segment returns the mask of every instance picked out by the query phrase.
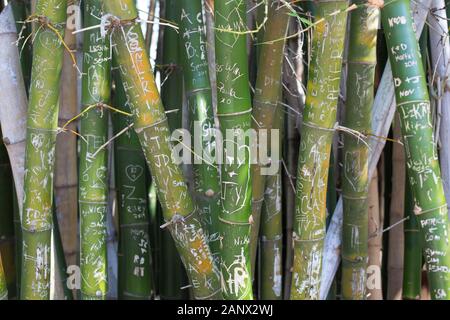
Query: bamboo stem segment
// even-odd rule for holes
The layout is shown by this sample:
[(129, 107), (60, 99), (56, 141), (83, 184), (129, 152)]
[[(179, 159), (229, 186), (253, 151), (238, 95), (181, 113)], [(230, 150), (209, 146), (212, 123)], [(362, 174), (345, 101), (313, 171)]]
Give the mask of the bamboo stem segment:
[(112, 40), (115, 48), (114, 54), (117, 59), (129, 105), (133, 115), (134, 128), (138, 136), (154, 181), (156, 182), (158, 195), (163, 211), (164, 218), (175, 242), (188, 274), (195, 299), (221, 299), (219, 275), (219, 270), (215, 267), (211, 253), (194, 204), (190, 196), (180, 167), (171, 160), (171, 153), (170, 132), (165, 113), (156, 86), (146, 50), (142, 31), (136, 21), (138, 14), (133, 0), (124, 0), (119, 2), (113, 1), (105, 1), (105, 8), (112, 16)]
[(23, 211), (22, 215), (23, 245), (21, 287), (21, 299), (49, 299), (50, 283), (50, 250), (52, 223), (53, 179), (58, 113), (59, 85), (63, 60), (64, 47), (61, 40), (64, 34), (65, 29), (67, 2), (59, 0), (38, 0), (36, 6), (36, 12), (38, 19), (38, 25), (33, 46), (33, 61), (27, 127), (27, 144), (26, 148)]

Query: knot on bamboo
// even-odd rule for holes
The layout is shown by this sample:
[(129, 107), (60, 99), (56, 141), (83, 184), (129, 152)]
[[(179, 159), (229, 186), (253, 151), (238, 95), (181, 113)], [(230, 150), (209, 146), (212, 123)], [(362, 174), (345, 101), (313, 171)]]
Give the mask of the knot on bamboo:
[(101, 22), (102, 27), (101, 29), (102, 35), (103, 37), (106, 33), (111, 32), (115, 29), (120, 28), (127, 26), (133, 25), (137, 22), (137, 17), (132, 19), (121, 19), (118, 17), (111, 14), (107, 14), (103, 16), (102, 15)]
[(384, 4), (384, 0), (368, 0), (368, 6), (377, 8), (379, 9), (383, 8)]

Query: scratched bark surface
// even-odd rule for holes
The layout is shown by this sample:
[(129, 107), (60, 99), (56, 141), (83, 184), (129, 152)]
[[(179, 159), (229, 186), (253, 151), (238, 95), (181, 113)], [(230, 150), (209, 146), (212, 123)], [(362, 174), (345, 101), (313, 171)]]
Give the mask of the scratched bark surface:
[[(202, 0), (182, 0), (180, 18), (180, 36), (183, 61), (183, 70), (185, 89), (190, 117), (190, 130), (192, 134), (192, 147), (201, 146), (202, 155), (194, 155), (194, 163), (193, 167), (195, 199), (199, 207), (202, 224), (208, 233), (208, 242), (216, 262), (219, 258), (220, 240), (218, 227), (219, 223), (220, 201), (220, 180), (218, 167), (214, 163), (216, 143), (212, 135), (215, 128), (212, 94), (209, 75), (205, 24), (202, 13)], [(200, 131), (198, 136), (195, 130)]]
[[(277, 148), (281, 143), (277, 137), (272, 138), (270, 130), (274, 128), (275, 116), (279, 108), (278, 103), (280, 99), (281, 91), (281, 80), (284, 54), (285, 40), (279, 40), (285, 38), (289, 21), (289, 8), (278, 1), (270, 1), (269, 4), (268, 20), (265, 26), (265, 30), (257, 46), (259, 51), (258, 72), (256, 81), (255, 94), (253, 101), (253, 109), (252, 116), (254, 120), (253, 127), (256, 131), (258, 135), (258, 139), (265, 137), (265, 142), (261, 141), (256, 145), (257, 155), (257, 163), (252, 165), (252, 219), (254, 223), (251, 229), (251, 247), (253, 270), (255, 265), (259, 228), (259, 224), (261, 213), (261, 207), (265, 197), (266, 179), (267, 175), (277, 175), (273, 169), (279, 168), (279, 164), (274, 163), (277, 159), (271, 160), (271, 150)], [(260, 142), (263, 147), (270, 146), (270, 148), (260, 149)]]
[(434, 140), (430, 109), (430, 103), (423, 66), (417, 41), (415, 37), (409, 5), (409, 1), (405, 0), (387, 2), (382, 10), (382, 21), (386, 37), (394, 82), (397, 107), (399, 113), (404, 146), (405, 150), (408, 181), (414, 198), (414, 213), (417, 217), (423, 244), (423, 252), (428, 273), (431, 297), (435, 299), (450, 299), (450, 252), (448, 216), (448, 212), (442, 184), (436, 146)]
[[(108, 152), (106, 148), (97, 153), (97, 151), (108, 139), (108, 111), (100, 104), (109, 104), (111, 83), (110, 72), (111, 67), (108, 37), (102, 38), (99, 29), (84, 31), (83, 52), (82, 105), (82, 110), (86, 112), (81, 116), (80, 133), (83, 138), (80, 142), (79, 183), (80, 250), (81, 284), (81, 298), (88, 300), (105, 299), (108, 289), (107, 266), (106, 231), (106, 215), (108, 211)], [(84, 28), (98, 24), (98, 17), (102, 15), (103, 0), (87, 0), (84, 4)], [(96, 106), (88, 111), (85, 110), (92, 105)]]
[[(291, 299), (318, 299), (319, 295), (323, 246), (325, 234), (326, 204), (326, 197), (330, 152), (336, 118), (336, 113), (338, 98), (347, 15), (345, 11), (348, 1), (319, 1), (316, 6), (316, 21), (325, 18), (315, 26), (313, 33), (311, 60), (308, 78), (306, 104), (303, 115), (303, 123), (301, 131), (302, 140), (300, 146), (300, 151), (297, 175), (297, 186), (295, 220), (294, 227), (294, 254), (293, 275), (291, 291)], [(338, 10), (342, 11), (334, 15), (329, 15)]]
[[(148, 210), (146, 168), (144, 155), (137, 136), (134, 130), (130, 129), (115, 140), (114, 147), (114, 153), (116, 176), (115, 180), (116, 184), (120, 228), (119, 237), (119, 299), (150, 299), (152, 295), (151, 260), (149, 233), (150, 216)], [(129, 113), (130, 111), (118, 68), (114, 69), (115, 92), (113, 101), (115, 106), (122, 111)], [(128, 126), (132, 124), (132, 118), (114, 112), (113, 117), (114, 133), (117, 134)]]
[(250, 175), (250, 161), (249, 138), (244, 135), (251, 126), (251, 114), (252, 108), (250, 99), (248, 66), (246, 44), (246, 23), (246, 4), (244, 0), (216, 1), (214, 5), (215, 15), (215, 40), (218, 110), (221, 131), (225, 139), (227, 131), (236, 135), (233, 141), (224, 142), (223, 153), (221, 200), (222, 210), (219, 217), (222, 242), (221, 247), (221, 270), (223, 295), (227, 299), (253, 299), (250, 251), (250, 225), (252, 189)]
[(119, 2), (108, 1), (104, 4), (107, 11), (122, 20), (120, 24), (113, 28), (112, 40), (115, 47), (114, 51), (120, 70), (124, 87), (133, 116), (134, 129), (137, 133), (153, 178), (156, 184), (159, 199), (163, 210), (164, 218), (169, 224), (170, 230), (187, 271), (195, 299), (221, 299), (219, 271), (216, 267), (197, 213), (196, 209), (187, 189), (181, 169), (170, 160), (171, 154), (170, 132), (164, 110), (156, 87), (147, 53), (145, 47), (145, 42), (139, 25), (134, 22), (138, 14), (135, 6), (132, 0), (124, 0)]
[[(343, 217), (342, 274), (342, 298), (347, 299), (353, 299), (358, 300), (365, 299), (368, 232), (368, 192), (369, 180), (368, 176), (369, 152), (367, 139), (358, 137), (348, 134), (344, 134), (344, 169), (342, 183), (343, 207), (344, 213)], [(367, 5), (366, 0), (352, 2), (360, 7), (350, 13), (351, 20), (350, 25), (348, 63), (347, 94), (344, 126), (362, 133), (371, 133), (371, 111), (374, 98), (373, 91), (376, 60), (376, 53), (377, 33), (379, 18), (379, 9)]]
[[(63, 58), (64, 48), (57, 34), (43, 23), (37, 30), (33, 45), (33, 61), (27, 127), (27, 141), (25, 161), (25, 168), (23, 210), (22, 217), (23, 241), (21, 288), (21, 299), (48, 299), (50, 287), (50, 243), (52, 224), (53, 178), (58, 112), (59, 86)], [(64, 36), (67, 2), (60, 0), (38, 0), (36, 6), (36, 14), (46, 18), (51, 25), (58, 30), (61, 36)]]
[(6, 279), (2, 262), (2, 258), (0, 254), (0, 300), (7, 300), (8, 298), (8, 292), (7, 288)]

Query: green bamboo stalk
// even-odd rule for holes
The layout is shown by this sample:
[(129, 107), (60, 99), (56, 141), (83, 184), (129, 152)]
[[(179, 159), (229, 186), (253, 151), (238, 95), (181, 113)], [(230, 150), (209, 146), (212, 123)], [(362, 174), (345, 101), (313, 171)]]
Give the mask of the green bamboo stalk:
[(220, 206), (220, 180), (218, 168), (213, 164), (214, 160), (210, 155), (214, 156), (215, 140), (211, 136), (215, 127), (211, 88), (209, 75), (207, 55), (205, 25), (202, 14), (202, 0), (182, 0), (180, 2), (182, 10), (180, 16), (181, 52), (183, 59), (183, 70), (185, 90), (190, 116), (190, 128), (192, 136), (192, 146), (200, 146), (205, 153), (198, 156), (194, 155), (194, 163), (193, 167), (194, 179), (193, 183), (194, 197), (199, 208), (203, 226), (208, 233), (208, 241), (213, 255), (217, 261), (220, 251), (220, 239), (218, 231)]
[[(339, 91), (341, 68), (347, 17), (347, 1), (318, 1), (316, 5), (316, 24), (313, 31), (312, 48), (312, 56), (308, 78), (306, 103), (303, 115), (303, 122), (301, 132), (302, 141), (300, 147), (299, 163), (297, 173), (297, 186), (294, 234), (294, 257), (291, 299), (318, 299), (319, 295), (322, 261), (322, 254), (326, 223), (326, 196), (330, 153), (336, 118), (336, 113)], [(329, 16), (336, 11), (340, 13)]]
[[(271, 154), (276, 150), (267, 150), (267, 146), (272, 146), (272, 142), (271, 129), (282, 127), (279, 123), (275, 125), (279, 120), (276, 115), (280, 112), (278, 106), (281, 93), (281, 82), (285, 41), (281, 40), (286, 36), (289, 20), (289, 7), (277, 0), (273, 0), (268, 3), (269, 9), (265, 31), (258, 45), (259, 58), (258, 67), (258, 72), (256, 82), (252, 116), (254, 120), (253, 127), (257, 133), (258, 139), (267, 132), (268, 144), (263, 146), (257, 145), (258, 155), (258, 162), (252, 166), (252, 214), (253, 224), (251, 228), (251, 245), (252, 271), (255, 270), (256, 255), (259, 229), (261, 218), (261, 207), (265, 198), (267, 173), (275, 176), (279, 174), (271, 171), (270, 167), (274, 165), (272, 162), (268, 163), (264, 163), (259, 154), (262, 147)], [(262, 170), (268, 171), (266, 174)], [(273, 161), (280, 160), (275, 158)]]
[(383, 27), (385, 31), (390, 61), (392, 65), (392, 71), (403, 140), (405, 147), (408, 182), (413, 195), (414, 207), (413, 211), (416, 216), (422, 240), (423, 252), (427, 268), (431, 295), (432, 299), (450, 299), (450, 251), (448, 213), (441, 177), (438, 159), (431, 120), (430, 103), (423, 66), (420, 56), (419, 46), (415, 36), (408, 0), (387, 1), (381, 12)]
[(141, 28), (134, 20), (139, 16), (132, 0), (124, 0), (120, 2), (112, 1), (105, 2), (105, 6), (108, 12), (122, 20), (112, 19), (116, 25), (112, 30), (112, 37), (115, 48), (114, 54), (117, 59), (128, 100), (133, 116), (134, 128), (140, 140), (149, 167), (157, 186), (158, 198), (162, 206), (164, 218), (167, 222), (163, 227), (168, 227), (175, 241), (179, 253), (187, 270), (195, 299), (221, 299), (219, 272), (215, 265), (202, 228), (193, 201), (189, 194), (181, 169), (170, 160), (171, 154), (170, 132), (165, 113), (156, 86), (146, 50)]
[[(83, 42), (83, 52), (82, 105), (83, 114), (80, 125), (80, 135), (85, 138), (81, 142), (79, 169), (79, 196), (80, 240), (81, 292), (81, 298), (87, 300), (104, 300), (108, 291), (107, 270), (106, 227), (106, 217), (108, 210), (108, 183), (107, 179), (108, 163), (108, 153), (106, 148), (97, 153), (97, 150), (108, 140), (108, 113), (102, 104), (109, 104), (110, 96), (110, 64), (109, 42), (107, 38), (102, 38), (100, 29), (85, 30)], [(84, 26), (88, 27), (98, 24), (98, 17), (102, 15), (103, 0), (86, 0), (84, 8)]]
[[(183, 76), (181, 68), (182, 56), (180, 48), (180, 37), (178, 32), (169, 26), (164, 29), (163, 40), (162, 60), (163, 66), (163, 83), (161, 89), (161, 96), (162, 102), (166, 111), (170, 131), (173, 132), (178, 129), (182, 128), (183, 94)], [(161, 248), (161, 270), (164, 270), (160, 275), (160, 295), (161, 299), (186, 299), (188, 296), (188, 290), (180, 290), (181, 287), (185, 287), (187, 283), (186, 274), (181, 260), (169, 231), (167, 230), (160, 230)], [(176, 25), (179, 25), (181, 8), (181, 2), (177, 0), (165, 0), (165, 19)], [(161, 218), (159, 225), (164, 223)]]
[[(368, 169), (369, 151), (367, 139), (344, 134), (344, 170), (342, 186), (343, 190), (343, 229), (342, 252), (342, 299), (365, 300), (368, 238), (368, 188), (369, 184)], [(374, 78), (376, 62), (376, 52), (377, 34), (379, 19), (379, 9), (369, 5), (366, 0), (356, 0), (352, 3), (359, 7), (351, 12), (351, 16), (349, 40), (347, 92), (346, 108), (344, 126), (350, 129), (366, 134), (371, 131), (371, 111), (374, 98)]]
[(59, 0), (38, 0), (36, 6), (36, 14), (41, 17), (35, 36), (33, 48), (33, 62), (27, 125), (27, 145), (26, 149), (23, 209), (22, 221), (23, 237), (21, 292), (21, 299), (49, 299), (50, 279), (50, 249), (52, 224), (53, 178), (58, 112), (59, 84), (63, 59), (64, 47), (60, 39), (63, 37), (65, 29), (67, 2)]
[[(232, 0), (230, 1), (220, 1), (214, 3), (216, 33), (215, 38), (217, 80), (218, 114), (222, 134), (226, 138), (227, 131), (238, 137), (236, 144), (225, 144), (223, 154), (221, 199), (222, 209), (219, 217), (220, 223), (219, 229), (222, 240), (221, 255), (222, 288), (225, 299), (253, 299), (250, 248), (250, 228), (252, 189), (250, 173), (250, 166), (249, 137), (245, 136), (251, 127), (251, 113), (252, 109), (249, 88), (249, 79), (246, 43), (246, 5), (244, 1)], [(241, 154), (237, 154), (238, 149)]]
[(404, 253), (403, 282), (402, 297), (406, 300), (420, 300), (421, 290), (422, 286), (421, 279), (423, 262), (422, 261), (422, 249), (418, 220), (414, 214), (414, 209), (413, 196), (411, 190), (406, 190), (405, 195), (405, 217), (409, 217), (404, 223)]
[[(119, 299), (134, 299), (147, 300), (153, 296), (151, 264), (151, 252), (149, 234), (149, 225), (150, 221), (147, 194), (147, 180), (145, 159), (137, 135), (132, 129), (123, 134), (114, 141), (114, 156), (116, 173), (115, 178), (117, 194), (120, 231), (119, 236), (119, 263), (118, 267), (119, 281)], [(120, 110), (129, 113), (130, 109), (120, 76), (119, 70), (116, 66), (114, 70), (115, 92), (113, 101), (115, 106)], [(114, 134), (116, 135), (131, 124), (131, 118), (127, 117), (122, 114), (113, 113)]]
[(2, 258), (1, 253), (0, 256), (0, 300), (7, 300), (8, 298), (8, 293), (6, 279), (3, 267)]

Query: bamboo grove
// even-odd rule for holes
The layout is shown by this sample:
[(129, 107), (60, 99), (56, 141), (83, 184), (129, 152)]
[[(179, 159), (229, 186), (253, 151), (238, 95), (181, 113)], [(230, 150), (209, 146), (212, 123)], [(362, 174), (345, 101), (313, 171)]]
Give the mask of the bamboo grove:
[(450, 300), (450, 246), (448, 201), (450, 197), (450, 95), (447, 82), (450, 72), (449, 11), (443, 0), (227, 0), (0, 0), (0, 205), (0, 300), (157, 300), (336, 300)]

